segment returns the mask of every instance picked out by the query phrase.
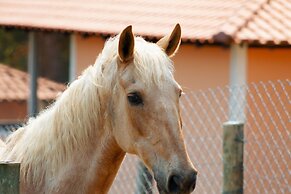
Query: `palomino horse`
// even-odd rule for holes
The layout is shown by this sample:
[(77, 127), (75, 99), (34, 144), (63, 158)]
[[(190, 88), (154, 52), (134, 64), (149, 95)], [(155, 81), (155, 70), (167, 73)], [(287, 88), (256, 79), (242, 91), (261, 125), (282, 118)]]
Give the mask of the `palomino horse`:
[(179, 97), (182, 91), (180, 87), (173, 77), (172, 61), (168, 58), (173, 56), (178, 48), (181, 40), (181, 30), (178, 23), (172, 33), (162, 39), (156, 44), (147, 42), (139, 37), (134, 37), (131, 25), (124, 29), (121, 34), (107, 41), (103, 50), (97, 59), (95, 65), (91, 66), (59, 96), (54, 104), (34, 119), (31, 119), (25, 127), (19, 129), (8, 138), (1, 154), (0, 160), (21, 162), (21, 193), (34, 194), (44, 193), (49, 194), (95, 193), (102, 194), (107, 193), (116, 175), (122, 161), (126, 153), (136, 154), (154, 175), (160, 193), (190, 194), (194, 189), (197, 173), (189, 159), (185, 146), (181, 129), (182, 125), (179, 106)]

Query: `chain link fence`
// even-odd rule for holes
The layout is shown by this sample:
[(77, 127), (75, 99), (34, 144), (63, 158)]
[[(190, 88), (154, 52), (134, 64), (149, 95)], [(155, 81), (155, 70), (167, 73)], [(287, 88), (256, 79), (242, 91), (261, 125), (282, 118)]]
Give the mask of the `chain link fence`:
[[(181, 98), (181, 104), (183, 123), (183, 130), (189, 155), (192, 161), (199, 172), (196, 189), (193, 193), (208, 194), (213, 194), (222, 193), (223, 170), (222, 147), (223, 142), (222, 137), (223, 131), (222, 127), (223, 123), (229, 120), (244, 122), (244, 193), (253, 194), (272, 193), (276, 194), (291, 193), (291, 187), (290, 152), (291, 145), (290, 136), (290, 112), (291, 108), (290, 93), (290, 80), (280, 80), (267, 82), (253, 83), (246, 86), (219, 87), (202, 91), (188, 92)], [(135, 156), (127, 155), (110, 190), (110, 194), (115, 194), (134, 193), (138, 194), (149, 193), (158, 193), (155, 183), (151, 176)]]

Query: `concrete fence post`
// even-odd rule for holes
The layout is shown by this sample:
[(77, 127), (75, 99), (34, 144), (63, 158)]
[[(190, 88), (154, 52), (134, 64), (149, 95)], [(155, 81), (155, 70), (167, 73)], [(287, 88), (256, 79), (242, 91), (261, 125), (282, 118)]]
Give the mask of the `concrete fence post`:
[(244, 140), (244, 131), (243, 133), (244, 124), (237, 122), (227, 122), (223, 124), (223, 190), (222, 194), (243, 194), (243, 160)]
[(19, 194), (20, 179), (20, 163), (14, 163), (4, 162), (0, 162), (0, 193), (7, 194)]

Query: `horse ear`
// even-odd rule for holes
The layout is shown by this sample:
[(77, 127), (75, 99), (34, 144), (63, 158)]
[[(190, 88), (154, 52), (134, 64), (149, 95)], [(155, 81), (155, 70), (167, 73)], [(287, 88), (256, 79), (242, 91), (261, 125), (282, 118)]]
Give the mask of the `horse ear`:
[(169, 57), (171, 57), (175, 54), (179, 47), (181, 40), (181, 28), (179, 24), (176, 24), (175, 28), (174, 29), (171, 34), (168, 35), (160, 39), (157, 43), (157, 45), (161, 47)]
[(132, 32), (132, 27), (131, 25), (127, 27), (121, 32), (119, 39), (118, 53), (120, 58), (121, 62), (127, 62), (133, 58), (134, 46), (134, 36)]

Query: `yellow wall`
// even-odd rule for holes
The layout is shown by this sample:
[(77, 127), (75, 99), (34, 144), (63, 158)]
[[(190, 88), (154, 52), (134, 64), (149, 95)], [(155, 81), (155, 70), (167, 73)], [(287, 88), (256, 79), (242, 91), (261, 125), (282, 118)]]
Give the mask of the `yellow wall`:
[(229, 57), (230, 50), (226, 48), (212, 46), (208, 46), (196, 47), (193, 45), (181, 45), (181, 46), (178, 52), (173, 58), (175, 65), (175, 76), (177, 80), (186, 91), (189, 90), (205, 89), (228, 84), (229, 80)]
[[(185, 91), (212, 88), (229, 84), (230, 70), (230, 49), (217, 46), (204, 46), (198, 47), (188, 44), (183, 44), (176, 55), (172, 59), (175, 65), (175, 78), (181, 85)], [(248, 48), (247, 82), (254, 82), (281, 79), (286, 79), (291, 77), (291, 48), (281, 48)], [(77, 54), (76, 58), (77, 66), (77, 73), (79, 76), (84, 69), (95, 62), (96, 58), (103, 48), (105, 40), (100, 37), (94, 37), (84, 38), (78, 34), (76, 37), (76, 48)]]
[(76, 57), (77, 71), (77, 75), (80, 75), (84, 69), (85, 69), (90, 65), (94, 64), (97, 57), (102, 50), (104, 46), (104, 44), (105, 40), (100, 37), (93, 37), (85, 38), (79, 35), (76, 35)]
[[(227, 84), (229, 80), (229, 49), (218, 47), (210, 46), (196, 47), (192, 45), (182, 45), (179, 50), (177, 54), (173, 58), (175, 65), (175, 76), (177, 80), (182, 86), (186, 90), (205, 89), (211, 87), (222, 86)], [(101, 51), (104, 45), (105, 40), (100, 37), (94, 37), (84, 38), (81, 36), (77, 35), (76, 40), (76, 45), (77, 55), (76, 59), (77, 65), (77, 75), (80, 75), (83, 70), (89, 65), (94, 64), (96, 58)]]
[[(26, 122), (29, 117), (27, 113), (27, 100), (18, 100), (20, 101), (15, 100), (13, 101), (0, 101), (0, 123), (11, 122)], [(49, 101), (43, 101), (39, 100), (38, 103), (38, 112), (40, 112), (50, 105), (51, 103), (52, 105), (53, 100)]]
[(248, 53), (248, 73), (247, 78), (248, 76), (248, 82), (253, 82), (273, 80), (284, 79), (291, 78), (291, 48), (277, 48), (273, 49), (267, 48), (249, 48)]
[(1, 102), (0, 103), (0, 122), (18, 121), (22, 121), (26, 119), (27, 117), (27, 105), (26, 101), (3, 101)]

